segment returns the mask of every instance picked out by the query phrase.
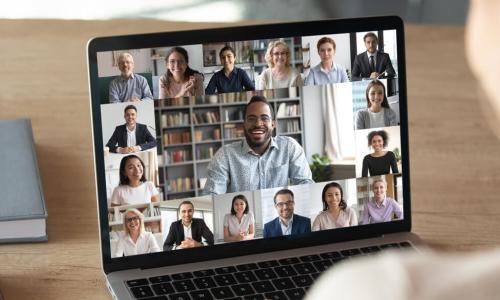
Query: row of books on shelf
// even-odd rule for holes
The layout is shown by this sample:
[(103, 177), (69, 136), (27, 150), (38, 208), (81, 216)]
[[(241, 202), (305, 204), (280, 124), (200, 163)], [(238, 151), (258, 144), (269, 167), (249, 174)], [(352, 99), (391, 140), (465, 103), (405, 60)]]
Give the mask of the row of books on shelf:
[(217, 141), (221, 139), (221, 135), (220, 128), (215, 128), (211, 131), (209, 131), (195, 130), (195, 142), (201, 142), (205, 140), (215, 140)]
[(179, 112), (175, 113), (161, 114), (161, 126), (163, 127), (182, 126), (186, 126), (190, 125), (189, 114), (184, 112)]
[(189, 150), (175, 150), (171, 151), (166, 151), (166, 162), (167, 164), (178, 163), (187, 161), (191, 161), (192, 159), (191, 151)]
[(210, 146), (208, 147), (198, 147), (196, 150), (196, 155), (197, 159), (201, 160), (208, 159), (212, 159), (214, 155), (219, 148), (221, 146), (216, 147), (214, 146)]
[(206, 123), (210, 124), (220, 122), (220, 116), (218, 111), (206, 111), (208, 112), (204, 112), (194, 113), (192, 116), (193, 124), (202, 124)]
[(276, 114), (276, 117), (282, 117), (299, 116), (301, 113), (299, 104), (280, 103), (278, 110)]
[(298, 119), (293, 119), (295, 120), (287, 120), (281, 121), (279, 127), (280, 131), (285, 133), (298, 132), (300, 131), (300, 124)]
[(224, 124), (224, 139), (232, 139), (244, 137), (244, 128), (243, 124)]
[(191, 141), (191, 134), (188, 130), (183, 132), (168, 132), (163, 134), (163, 139), (164, 145), (170, 145), (181, 144), (190, 143)]
[(242, 108), (235, 111), (224, 110), (223, 115), (224, 113), (224, 120), (225, 122), (234, 121), (243, 121), (244, 118), (243, 113), (243, 108)]
[(172, 193), (181, 192), (193, 190), (193, 178), (189, 177), (185, 177), (183, 178), (178, 178), (170, 180), (167, 181), (166, 185), (167, 191), (167, 195), (169, 192)]
[[(111, 211), (108, 215), (108, 221), (111, 222), (117, 222), (121, 224), (123, 223), (123, 215), (129, 207), (124, 207), (116, 210), (112, 208), (110, 209)], [(138, 207), (132, 206), (136, 208), (140, 211), (141, 211), (145, 218), (161, 217), (161, 212), (160, 207), (157, 206), (153, 206), (152, 209), (148, 206), (143, 209), (142, 207)]]

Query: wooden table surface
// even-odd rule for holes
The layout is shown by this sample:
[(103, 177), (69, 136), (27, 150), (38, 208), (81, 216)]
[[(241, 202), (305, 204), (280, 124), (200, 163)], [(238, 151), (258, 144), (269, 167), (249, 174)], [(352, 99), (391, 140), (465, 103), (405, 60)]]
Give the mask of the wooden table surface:
[[(31, 117), (49, 215), (48, 224), (49, 243), (0, 245), (0, 289), (6, 299), (110, 299), (101, 271), (93, 168), (86, 57), (86, 41), (94, 36), (208, 27), (208, 24), (173, 23), (154, 21), (38, 21), (0, 20), (0, 92), (0, 118)], [(462, 27), (413, 26), (407, 26), (407, 72), (410, 115), (411, 180), (412, 184), (413, 230), (433, 247), (448, 250), (474, 250), (500, 245), (500, 205), (497, 185), (500, 180), (500, 144), (484, 120), (478, 100), (477, 85), (468, 68), (465, 59)]]

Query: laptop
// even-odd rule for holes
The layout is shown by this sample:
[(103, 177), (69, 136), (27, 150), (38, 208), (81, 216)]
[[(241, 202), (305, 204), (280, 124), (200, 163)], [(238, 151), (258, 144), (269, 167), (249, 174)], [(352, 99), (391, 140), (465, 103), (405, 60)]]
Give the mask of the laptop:
[(403, 21), (396, 16), (330, 20), (116, 36), (94, 38), (88, 42), (88, 62), (99, 222), (103, 270), (110, 293), (116, 299), (301, 299), (321, 273), (347, 260), (388, 249), (416, 247), (421, 241), (411, 230), (411, 216), (407, 94)]

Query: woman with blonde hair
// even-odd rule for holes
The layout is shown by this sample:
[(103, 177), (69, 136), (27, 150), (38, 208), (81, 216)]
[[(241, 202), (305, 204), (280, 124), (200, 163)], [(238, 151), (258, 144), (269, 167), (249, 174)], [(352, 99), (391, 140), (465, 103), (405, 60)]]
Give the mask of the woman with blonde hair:
[(124, 235), (119, 240), (113, 257), (117, 257), (141, 254), (156, 252), (160, 252), (160, 249), (153, 234), (150, 232), (145, 231), (144, 224), (144, 215), (138, 210), (134, 208), (127, 209), (123, 215), (123, 223)]
[(258, 89), (271, 89), (293, 87), (299, 87), (304, 85), (304, 83), (300, 73), (294, 67), (290, 66), (290, 50), (287, 44), (280, 40), (269, 42), (269, 44), (265, 55), (265, 59), (269, 67), (261, 73), (258, 84)]

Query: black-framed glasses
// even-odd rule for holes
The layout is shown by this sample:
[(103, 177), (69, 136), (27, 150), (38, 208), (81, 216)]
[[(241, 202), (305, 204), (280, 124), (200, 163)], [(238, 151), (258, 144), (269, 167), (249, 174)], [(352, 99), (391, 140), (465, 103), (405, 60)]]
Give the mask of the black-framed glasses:
[(266, 115), (262, 115), (259, 117), (251, 115), (251, 116), (246, 117), (245, 122), (252, 125), (256, 124), (259, 120), (266, 124), (270, 123), (272, 119), (271, 118), (270, 116)]
[(127, 223), (130, 223), (134, 221), (140, 220), (141, 219), (137, 216), (135, 216), (133, 217), (127, 218), (125, 219)]
[(280, 208), (284, 208), (286, 205), (286, 207), (290, 207), (294, 206), (294, 201), (288, 200), (290, 201), (276, 203), (276, 206)]

